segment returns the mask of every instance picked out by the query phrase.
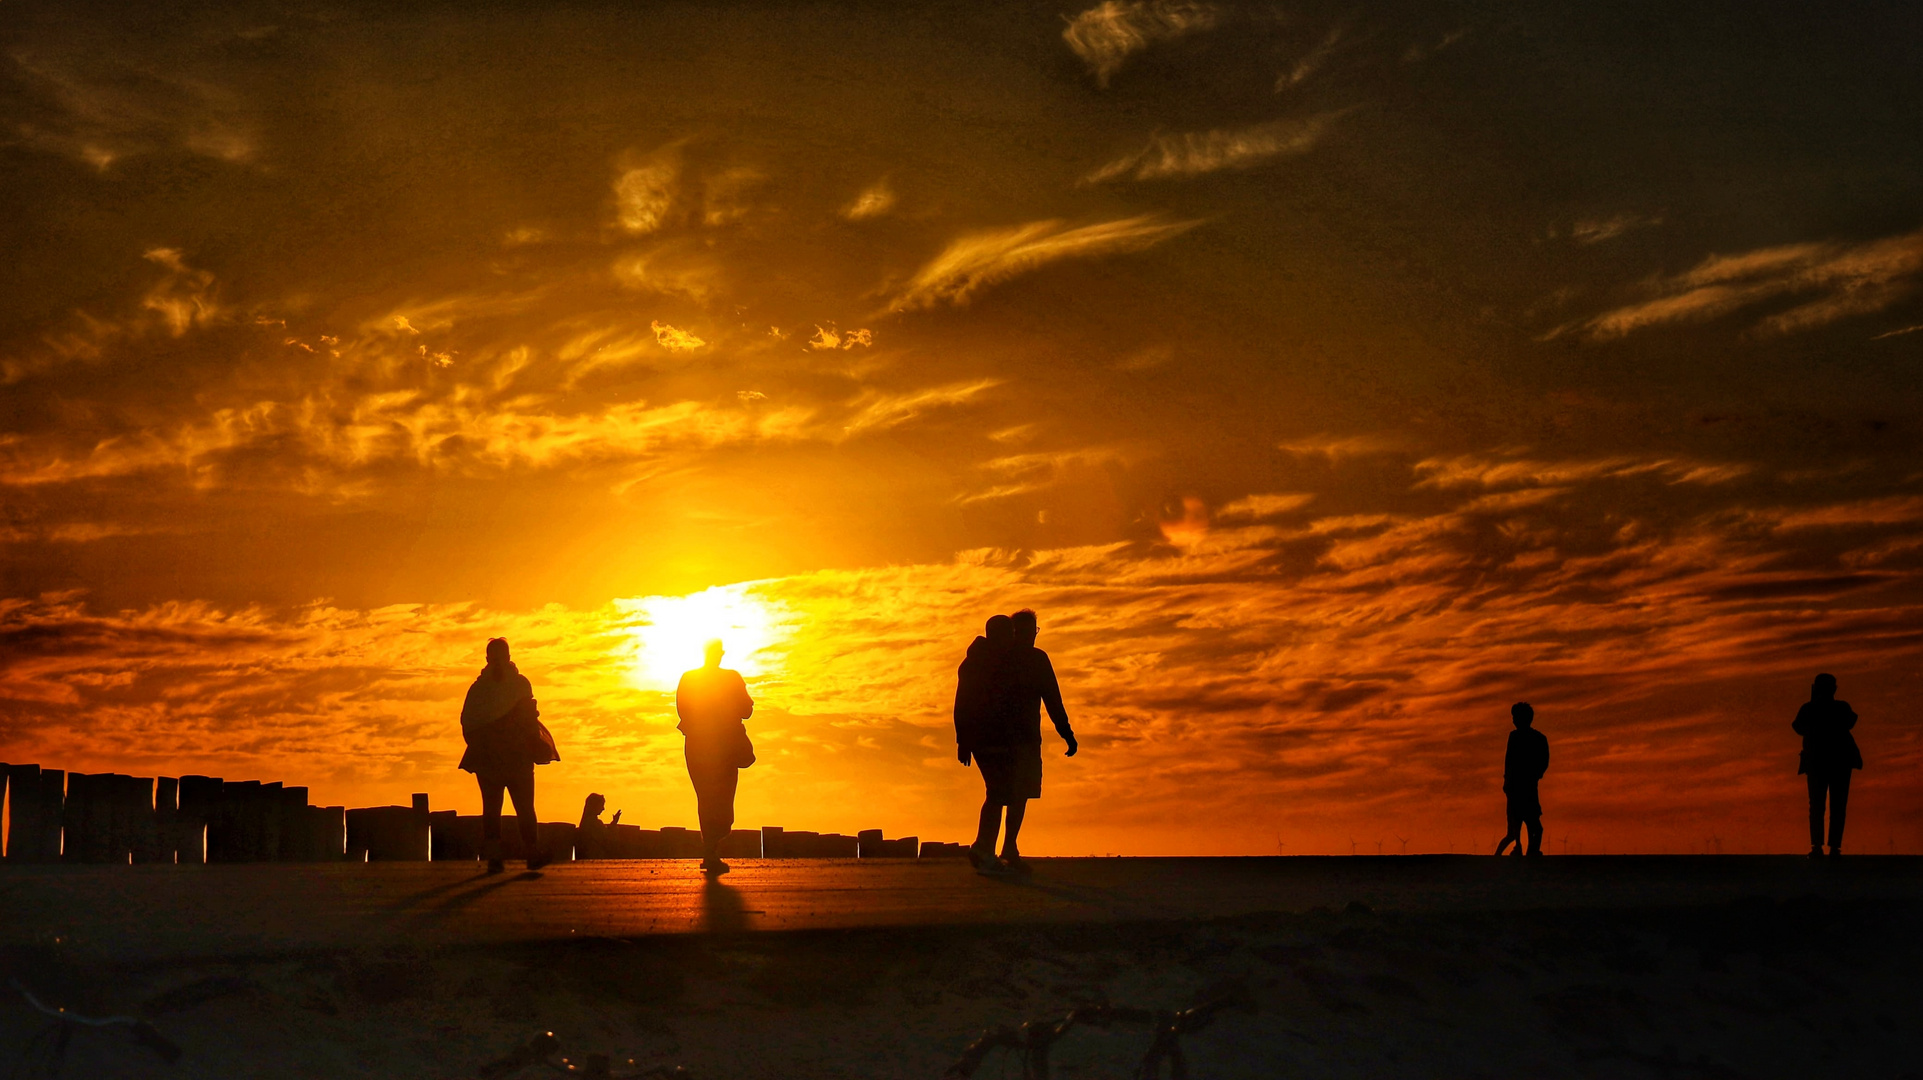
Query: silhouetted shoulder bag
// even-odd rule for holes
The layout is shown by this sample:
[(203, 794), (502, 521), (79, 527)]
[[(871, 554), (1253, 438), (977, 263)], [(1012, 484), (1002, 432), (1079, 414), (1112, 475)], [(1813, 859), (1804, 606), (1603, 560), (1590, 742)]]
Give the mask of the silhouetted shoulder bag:
[(738, 724), (732, 758), (732, 762), (736, 768), (746, 768), (752, 766), (756, 761), (756, 757), (752, 743), (745, 729), (745, 724)]

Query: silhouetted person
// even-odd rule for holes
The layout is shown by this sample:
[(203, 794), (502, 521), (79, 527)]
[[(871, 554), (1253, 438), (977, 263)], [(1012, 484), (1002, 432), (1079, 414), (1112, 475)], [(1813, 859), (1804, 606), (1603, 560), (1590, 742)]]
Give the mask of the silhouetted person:
[(504, 870), (500, 827), (504, 792), (512, 796), (529, 871), (550, 863), (551, 855), (540, 849), (534, 800), (534, 766), (560, 759), (551, 737), (541, 724), (531, 685), (511, 661), (508, 641), (494, 637), (486, 645), (487, 664), (467, 692), (460, 720), (467, 749), (458, 767), (474, 774), (480, 787), (483, 816), (483, 852), (489, 875)]
[(724, 650), (721, 640), (707, 642), (704, 666), (682, 675), (675, 696), (684, 742), (685, 761), (697, 796), (699, 821), (703, 844), (703, 869), (710, 874), (726, 873), (729, 868), (719, 857), (720, 845), (732, 830), (739, 770), (755, 763), (754, 752), (743, 721), (752, 715), (753, 704), (740, 673), (719, 667)]
[(1864, 763), (1852, 732), (1858, 718), (1848, 703), (1836, 699), (1837, 681), (1833, 675), (1819, 673), (1813, 681), (1810, 700), (1801, 706), (1791, 727), (1804, 738), (1798, 771), (1807, 778), (1812, 859), (1822, 855), (1826, 796), (1828, 805), (1828, 840), (1831, 857), (1839, 856), (1846, 815), (1852, 770), (1860, 769)]
[(1063, 705), (1057, 679), (1047, 654), (1033, 645), (1039, 632), (1035, 612), (1025, 609), (1011, 616), (1014, 642), (998, 672), (1001, 725), (1005, 725), (1006, 748), (985, 746), (974, 753), (989, 793), (973, 849), (978, 853), (992, 852), (1002, 808), (1006, 813), (999, 866), (1018, 872), (1028, 870), (1019, 853), (1018, 836), (1025, 817), (1026, 802), (1041, 796), (1042, 772), (1040, 717), (1044, 707), (1067, 746), (1066, 756), (1074, 756), (1079, 748)]
[(597, 859), (607, 857), (606, 826), (599, 817), (605, 809), (606, 800), (600, 793), (591, 793), (585, 798), (582, 814), (577, 828), (576, 845), (578, 859)]
[[(999, 614), (988, 618), (984, 634), (972, 642), (958, 671), (954, 713), (958, 761), (965, 766), (982, 761), (981, 754), (1006, 755), (1012, 752), (1011, 726), (1007, 721), (1003, 672), (1014, 646), (1014, 629), (1011, 617)], [(978, 869), (995, 864), (994, 841), (1000, 829), (1002, 811), (1006, 804), (1006, 793), (997, 791), (992, 774), (996, 767), (983, 764), (985, 798), (981, 810), (977, 841), (967, 850), (970, 863)], [(1005, 776), (1007, 769), (995, 774)]]
[(1517, 844), (1516, 855), (1522, 855), (1524, 851), (1519, 841), (1522, 828), (1526, 825), (1528, 833), (1528, 856), (1541, 856), (1542, 827), (1538, 785), (1549, 764), (1550, 756), (1548, 743), (1545, 736), (1533, 729), (1533, 707), (1527, 703), (1517, 703), (1510, 709), (1515, 730), (1509, 735), (1506, 754), (1503, 789), (1507, 798), (1507, 833), (1494, 853), (1500, 857), (1511, 843)]

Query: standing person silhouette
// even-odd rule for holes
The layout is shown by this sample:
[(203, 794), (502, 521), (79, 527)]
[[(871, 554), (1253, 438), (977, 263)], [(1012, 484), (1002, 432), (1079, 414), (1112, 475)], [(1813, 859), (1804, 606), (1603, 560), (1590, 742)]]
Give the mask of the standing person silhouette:
[(1807, 776), (1811, 858), (1821, 858), (1824, 835), (1825, 804), (1827, 795), (1829, 856), (1840, 856), (1852, 770), (1863, 768), (1863, 759), (1852, 732), (1858, 718), (1847, 702), (1836, 700), (1837, 679), (1825, 672), (1814, 677), (1809, 701), (1801, 706), (1791, 727), (1804, 738), (1798, 772)]
[[(1014, 647), (1014, 627), (1010, 616), (997, 614), (987, 620), (984, 635), (973, 640), (958, 670), (954, 712), (958, 761), (966, 767), (972, 760), (982, 769), (985, 791), (976, 840), (968, 850), (969, 863), (978, 869), (996, 869), (994, 842), (1000, 829), (1002, 813), (1010, 797), (1005, 784), (1013, 770), (1001, 766), (1000, 760), (1013, 753), (1006, 718), (1003, 670)], [(991, 765), (985, 761), (984, 755), (998, 759)]]
[(480, 788), (483, 814), (483, 857), (487, 859), (487, 874), (498, 874), (504, 870), (501, 823), (504, 790), (513, 800), (528, 871), (537, 870), (552, 860), (550, 854), (540, 849), (534, 800), (534, 766), (560, 759), (552, 739), (541, 722), (530, 682), (511, 661), (508, 641), (493, 637), (486, 645), (486, 666), (470, 686), (463, 704), (460, 724), (467, 747), (458, 767), (475, 775)]
[(1038, 635), (1038, 619), (1032, 610), (1024, 609), (1011, 615), (1013, 642), (1000, 676), (1003, 717), (1008, 729), (1008, 751), (976, 754), (996, 810), (985, 807), (975, 851), (992, 851), (1000, 806), (1007, 810), (999, 865), (990, 868), (1024, 873), (1030, 869), (1020, 855), (1018, 841), (1028, 801), (1040, 797), (1042, 782), (1040, 715), (1044, 707), (1067, 746), (1066, 756), (1075, 756), (1079, 744), (1069, 724), (1054, 671), (1047, 654), (1033, 645)]
[(1550, 754), (1546, 737), (1533, 728), (1534, 708), (1526, 702), (1512, 705), (1511, 714), (1515, 730), (1509, 735), (1506, 752), (1503, 789), (1507, 798), (1507, 832), (1494, 853), (1500, 857), (1511, 843), (1517, 845), (1516, 855), (1525, 854), (1519, 838), (1525, 824), (1528, 832), (1527, 856), (1541, 856), (1542, 826), (1538, 785), (1549, 764)]
[(705, 666), (685, 673), (679, 681), (676, 694), (678, 729), (685, 735), (684, 757), (697, 797), (699, 822), (703, 845), (702, 870), (711, 875), (727, 874), (729, 867), (719, 856), (721, 843), (730, 833), (735, 820), (734, 803), (740, 769), (753, 765), (755, 758), (743, 721), (752, 715), (753, 704), (739, 672), (719, 667), (724, 650), (721, 640), (710, 640), (705, 647)]

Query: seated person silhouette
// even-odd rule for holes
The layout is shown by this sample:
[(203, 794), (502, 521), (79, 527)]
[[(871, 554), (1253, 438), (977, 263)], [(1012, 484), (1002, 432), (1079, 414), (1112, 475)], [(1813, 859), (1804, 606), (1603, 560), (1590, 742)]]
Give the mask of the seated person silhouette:
[(1503, 789), (1507, 797), (1508, 831), (1494, 853), (1499, 856), (1512, 844), (1517, 844), (1515, 855), (1525, 854), (1518, 837), (1525, 824), (1528, 831), (1528, 856), (1541, 856), (1542, 827), (1538, 785), (1548, 766), (1550, 758), (1548, 743), (1545, 736), (1533, 729), (1534, 711), (1529, 703), (1517, 703), (1510, 709), (1515, 730), (1509, 735), (1505, 763)]
[(725, 649), (719, 639), (706, 643), (704, 666), (682, 675), (675, 694), (680, 729), (685, 735), (684, 757), (696, 793), (703, 848), (702, 870), (710, 874), (727, 873), (730, 867), (718, 857), (721, 844), (729, 835), (735, 820), (734, 806), (739, 770), (753, 764), (755, 757), (743, 721), (751, 716), (754, 706), (739, 672), (719, 667)]
[(606, 800), (601, 794), (591, 793), (586, 798), (576, 834), (576, 859), (600, 859), (609, 857), (606, 828), (600, 817), (605, 808)]
[(1798, 773), (1807, 775), (1811, 858), (1822, 857), (1826, 800), (1828, 804), (1828, 840), (1831, 858), (1840, 855), (1852, 771), (1863, 767), (1863, 759), (1852, 732), (1858, 718), (1848, 703), (1836, 699), (1837, 679), (1828, 673), (1816, 675), (1809, 700), (1801, 706), (1791, 727), (1804, 738)]

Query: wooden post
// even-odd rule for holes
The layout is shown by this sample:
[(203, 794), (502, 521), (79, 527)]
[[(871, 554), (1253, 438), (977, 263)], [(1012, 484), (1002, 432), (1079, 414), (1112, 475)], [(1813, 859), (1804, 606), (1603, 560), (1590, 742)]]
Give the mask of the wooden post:
[[(6, 804), (6, 795), (9, 784), (9, 774), (11, 766), (5, 763), (0, 763), (0, 813), (4, 812)], [(0, 835), (0, 859), (4, 859), (6, 838)]]
[(176, 833), (177, 824), (178, 782), (175, 778), (161, 777), (155, 780), (153, 813), (149, 822), (148, 844), (145, 850), (146, 857), (143, 861), (137, 854), (137, 861), (173, 863), (178, 844)]
[(858, 858), (865, 858), (882, 857), (883, 831), (878, 829), (863, 830), (858, 833)]
[(62, 831), (61, 862), (104, 862), (106, 852), (106, 807), (99, 805), (105, 801), (96, 797), (96, 788), (105, 787), (106, 776), (72, 773), (67, 776), (60, 818)]
[(762, 844), (762, 857), (769, 859), (788, 858), (792, 856), (782, 827), (763, 826), (761, 830)]
[(309, 792), (306, 787), (283, 786), (279, 793), (278, 821), (279, 825), (279, 842), (276, 855), (279, 861), (313, 861), (313, 831), (309, 825), (307, 813)]
[(224, 782), (219, 778), (188, 774), (179, 779), (179, 796), (174, 843), (178, 862), (200, 864), (211, 861), (215, 828), (214, 821), (219, 809)]
[(39, 774), (37, 833), (35, 847), (39, 854), (37, 862), (59, 862), (63, 847), (62, 822), (64, 810), (66, 775), (62, 769), (42, 769)]
[(314, 858), (321, 861), (340, 861), (346, 857), (346, 834), (345, 811), (343, 807), (307, 807), (312, 849)]
[(152, 851), (155, 846), (154, 813), (155, 781), (151, 778), (125, 776), (118, 779), (122, 794), (116, 802), (117, 861), (146, 862), (154, 861)]
[(280, 857), (280, 848), (282, 840), (282, 820), (284, 785), (280, 782), (261, 783), (255, 794), (257, 838), (255, 848), (255, 861), (277, 861)]
[(36, 861), (37, 849), (36, 834), (39, 810), (38, 799), (39, 776), (40, 768), (36, 765), (9, 765), (7, 769), (11, 790), (11, 812), (6, 849), (7, 861), (22, 863)]

